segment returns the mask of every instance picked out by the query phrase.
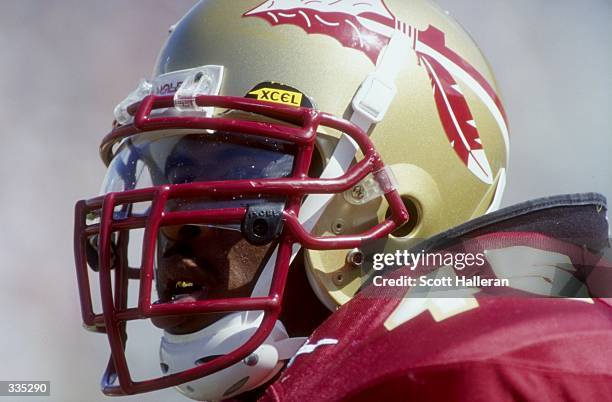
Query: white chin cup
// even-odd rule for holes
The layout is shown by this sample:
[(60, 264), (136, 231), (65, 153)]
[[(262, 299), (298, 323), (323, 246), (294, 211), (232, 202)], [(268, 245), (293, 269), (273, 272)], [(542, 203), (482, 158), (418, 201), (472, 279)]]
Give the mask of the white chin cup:
[[(262, 385), (278, 373), (287, 359), (291, 358), (307, 338), (290, 338), (281, 322), (277, 321), (269, 336), (251, 355), (234, 365), (212, 374), (176, 387), (179, 392), (192, 399), (202, 401), (213, 401), (228, 398), (255, 388)], [(228, 354), (244, 344), (257, 330), (263, 318), (263, 314), (241, 312), (232, 313), (198, 332), (184, 335), (175, 335), (164, 332), (160, 347), (160, 362), (165, 374), (174, 374), (197, 366), (216, 356)]]

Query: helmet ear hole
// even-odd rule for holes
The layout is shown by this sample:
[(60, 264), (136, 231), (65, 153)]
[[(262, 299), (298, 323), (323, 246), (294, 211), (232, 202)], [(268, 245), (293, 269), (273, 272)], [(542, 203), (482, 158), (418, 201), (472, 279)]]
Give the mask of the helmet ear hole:
[[(419, 203), (414, 198), (407, 196), (402, 196), (401, 198), (409, 214), (409, 220), (400, 227), (390, 234), (394, 237), (400, 238), (407, 237), (412, 234), (417, 227), (420, 223), (421, 217), (421, 208)], [(388, 219), (391, 215), (391, 211), (388, 207), (384, 217)]]

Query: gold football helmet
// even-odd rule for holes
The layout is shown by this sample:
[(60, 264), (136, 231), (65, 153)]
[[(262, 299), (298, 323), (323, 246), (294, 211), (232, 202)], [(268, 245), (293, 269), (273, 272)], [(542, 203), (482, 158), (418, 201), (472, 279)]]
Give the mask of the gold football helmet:
[[(108, 394), (138, 393), (175, 385), (189, 397), (215, 399), (244, 392), (268, 381), (301, 344), (280, 322), (279, 315), (289, 265), (303, 265), (313, 292), (330, 311), (349, 300), (367, 278), (363, 266), (363, 241), (379, 239), (385, 250), (404, 248), (410, 240), (430, 236), (497, 208), (504, 188), (508, 158), (508, 132), (505, 114), (488, 63), (467, 33), (441, 9), (426, 0), (312, 1), (290, 0), (202, 0), (173, 27), (157, 61), (154, 73), (115, 108), (115, 127), (101, 144), (101, 155), (108, 168), (102, 196), (77, 203), (75, 250), (85, 325), (109, 336), (113, 357), (103, 385)], [(132, 381), (122, 352), (126, 341), (121, 329), (127, 320), (151, 318), (167, 330), (178, 316), (215, 312), (214, 318), (195, 328), (167, 332), (161, 344), (162, 377), (145, 381)], [(233, 295), (225, 298), (204, 277), (161, 270), (162, 261), (189, 237), (189, 247), (221, 248), (216, 254), (180, 261), (182, 273), (220, 256), (233, 256), (237, 243), (249, 277), (244, 283), (229, 274), (225, 290)], [(125, 264), (126, 230), (145, 227), (142, 266), (134, 268)], [(93, 313), (87, 278), (87, 265), (100, 273), (103, 313)], [(125, 301), (129, 279), (140, 280), (138, 307), (128, 309)], [(206, 244), (191, 239), (213, 230)], [(160, 300), (151, 304), (154, 276)], [(240, 265), (229, 263), (229, 269), (241, 270)]]

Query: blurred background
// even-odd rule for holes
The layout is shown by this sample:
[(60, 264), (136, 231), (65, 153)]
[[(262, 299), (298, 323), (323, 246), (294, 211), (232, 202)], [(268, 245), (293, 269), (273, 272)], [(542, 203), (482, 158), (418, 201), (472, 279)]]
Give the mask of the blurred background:
[[(45, 401), (108, 401), (98, 390), (99, 378), (106, 364), (108, 349), (106, 337), (82, 331), (72, 252), (73, 204), (78, 199), (97, 194), (105, 171), (98, 157), (98, 143), (110, 127), (113, 107), (133, 88), (141, 77), (148, 77), (168, 29), (196, 2), (192, 0), (111, 0), (101, 1), (63, 0), (0, 0), (0, 119), (3, 123), (0, 168), (5, 181), (0, 192), (0, 256), (2, 276), (0, 280), (0, 380), (51, 380), (52, 396)], [(504, 206), (537, 197), (570, 192), (597, 191), (612, 199), (612, 29), (612, 0), (438, 0), (471, 34), (493, 66), (509, 118), (511, 133), (511, 160)], [(172, 390), (123, 399), (135, 401), (186, 401)], [(157, 356), (145, 356), (139, 363), (157, 362)], [(159, 342), (152, 335), (149, 347)]]

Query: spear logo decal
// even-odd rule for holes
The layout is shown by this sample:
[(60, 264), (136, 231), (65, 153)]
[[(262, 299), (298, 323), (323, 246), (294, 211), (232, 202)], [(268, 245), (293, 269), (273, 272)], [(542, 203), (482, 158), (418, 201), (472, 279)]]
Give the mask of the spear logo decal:
[(479, 136), (477, 126), (457, 80), (472, 90), (483, 102), (496, 121), (501, 131), (508, 151), (508, 132), (505, 113), (500, 101), (492, 87), (482, 75), (464, 59), (445, 45), (444, 33), (431, 25), (423, 32), (397, 19), (387, 7), (383, 0), (267, 0), (255, 8), (245, 13), (244, 17), (258, 17), (268, 21), (272, 26), (287, 24), (299, 26), (308, 34), (323, 34), (334, 38), (344, 46), (361, 51), (375, 64), (380, 53), (385, 47), (396, 30), (403, 32), (411, 39), (411, 46), (405, 50), (415, 52), (419, 63), (426, 71), (431, 81), (433, 95), (440, 119), (450, 145), (467, 168), (478, 178), (489, 185), (494, 179), (489, 162)]

